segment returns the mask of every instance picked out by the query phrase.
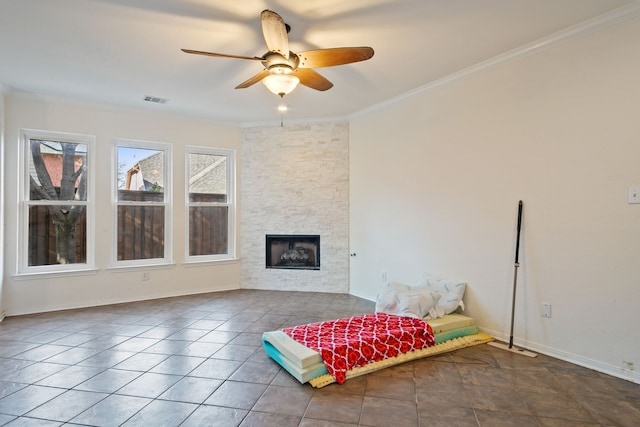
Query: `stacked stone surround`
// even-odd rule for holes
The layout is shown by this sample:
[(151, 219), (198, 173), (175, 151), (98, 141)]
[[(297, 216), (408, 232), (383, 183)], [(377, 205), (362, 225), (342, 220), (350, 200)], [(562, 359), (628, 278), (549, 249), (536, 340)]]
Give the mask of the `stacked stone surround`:
[[(239, 194), (240, 200), (240, 223), (241, 287), (252, 289), (291, 290), (344, 293), (348, 292), (349, 260), (348, 235), (349, 203), (348, 186), (349, 170), (348, 147), (348, 122), (323, 122), (319, 123), (286, 125), (282, 127), (250, 127), (243, 130)], [(265, 242), (267, 234), (306, 234), (320, 235), (320, 270), (269, 269), (265, 268)]]

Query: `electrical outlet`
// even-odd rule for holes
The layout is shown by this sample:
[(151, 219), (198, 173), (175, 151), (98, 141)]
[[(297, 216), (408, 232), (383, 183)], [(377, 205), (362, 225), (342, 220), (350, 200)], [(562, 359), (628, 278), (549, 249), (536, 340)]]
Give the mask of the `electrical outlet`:
[(640, 203), (640, 187), (629, 187), (628, 192), (628, 203), (631, 204), (636, 204)]
[(142, 279), (140, 280), (144, 281), (148, 281), (149, 279), (149, 272), (143, 272), (142, 275)]
[(549, 303), (543, 303), (542, 306), (542, 316), (546, 318), (550, 318), (552, 317), (551, 310), (551, 304)]
[(634, 363), (632, 362), (623, 361), (622, 364), (622, 369), (624, 370), (633, 371), (634, 369)]
[(383, 283), (387, 283), (387, 272), (385, 271), (381, 271), (380, 276), (381, 280)]

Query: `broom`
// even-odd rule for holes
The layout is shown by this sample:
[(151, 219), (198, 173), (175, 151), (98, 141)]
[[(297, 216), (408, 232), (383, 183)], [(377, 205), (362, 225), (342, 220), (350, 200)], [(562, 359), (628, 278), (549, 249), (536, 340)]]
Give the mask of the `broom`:
[(517, 229), (514, 270), (513, 284), (512, 307), (511, 315), (510, 336), (508, 345), (500, 342), (489, 342), (488, 344), (501, 349), (513, 352), (514, 353), (524, 355), (530, 357), (536, 357), (537, 354), (524, 349), (517, 348), (513, 346), (514, 323), (515, 311), (517, 281), (517, 277), (519, 265), (519, 250), (521, 226), (522, 222), (523, 203), (521, 199), (518, 204)]

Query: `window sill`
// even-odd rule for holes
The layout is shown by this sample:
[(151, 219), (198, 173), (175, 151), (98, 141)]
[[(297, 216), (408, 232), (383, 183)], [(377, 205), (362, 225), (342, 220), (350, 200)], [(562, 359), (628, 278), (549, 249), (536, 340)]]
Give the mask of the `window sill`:
[(19, 273), (12, 276), (13, 279), (18, 280), (35, 280), (45, 278), (64, 277), (71, 276), (94, 275), (98, 273), (99, 269), (91, 268), (93, 269), (71, 270), (54, 271), (38, 272), (29, 272)]
[(238, 258), (228, 258), (230, 259), (209, 260), (211, 259), (205, 260), (191, 260), (182, 262), (181, 265), (186, 268), (206, 266), (220, 265), (229, 264), (236, 264), (241, 260)]
[(166, 264), (145, 264), (137, 265), (115, 266), (110, 266), (105, 270), (111, 273), (116, 273), (132, 271), (149, 270), (155, 270), (170, 269), (174, 268), (177, 264), (170, 263)]

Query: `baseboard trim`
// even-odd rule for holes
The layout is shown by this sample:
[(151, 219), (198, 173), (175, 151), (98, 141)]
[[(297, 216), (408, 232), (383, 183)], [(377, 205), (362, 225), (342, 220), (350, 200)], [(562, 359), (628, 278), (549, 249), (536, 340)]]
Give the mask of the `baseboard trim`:
[(235, 287), (223, 287), (212, 289), (196, 289), (156, 293), (147, 295), (138, 298), (134, 297), (130, 298), (117, 298), (105, 300), (82, 303), (65, 306), (52, 306), (44, 307), (37, 310), (5, 313), (7, 317), (20, 316), (36, 314), (49, 313), (59, 311), (82, 309), (94, 307), (102, 307), (110, 305), (123, 304), (177, 297), (185, 297), (193, 295), (239, 290), (241, 288)]
[[(555, 348), (532, 342), (525, 340), (514, 338), (514, 345), (542, 354), (586, 368), (618, 378), (632, 382), (636, 384), (640, 384), (640, 373), (633, 371), (627, 370), (605, 363)], [(501, 341), (509, 342), (509, 338), (506, 334), (481, 327), (478, 329), (488, 334)]]

